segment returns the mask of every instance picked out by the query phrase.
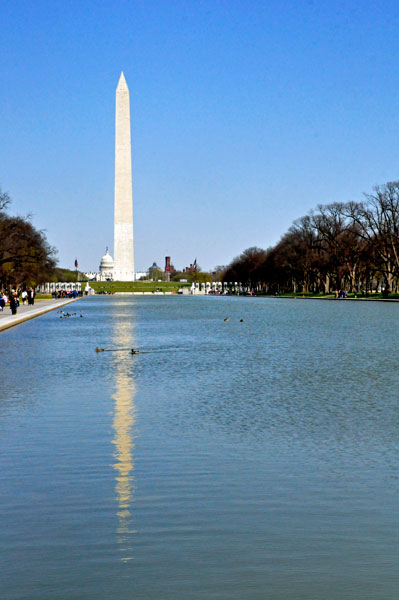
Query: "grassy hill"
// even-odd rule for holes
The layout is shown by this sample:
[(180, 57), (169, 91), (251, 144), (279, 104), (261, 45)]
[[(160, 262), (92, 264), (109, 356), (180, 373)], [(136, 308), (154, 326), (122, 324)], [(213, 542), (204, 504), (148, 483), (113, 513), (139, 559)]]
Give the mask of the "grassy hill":
[[(52, 281), (57, 282), (76, 282), (76, 271), (58, 267), (54, 268), (54, 275)], [(78, 281), (86, 281), (87, 279), (84, 274), (78, 271)]]

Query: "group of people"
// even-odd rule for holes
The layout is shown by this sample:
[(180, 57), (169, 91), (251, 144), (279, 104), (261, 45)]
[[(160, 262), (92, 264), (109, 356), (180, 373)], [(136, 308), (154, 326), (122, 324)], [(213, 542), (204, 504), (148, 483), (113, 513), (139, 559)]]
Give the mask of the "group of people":
[(27, 304), (33, 306), (36, 293), (33, 288), (29, 288), (24, 290), (20, 294), (17, 290), (13, 289), (10, 292), (8, 297), (5, 292), (0, 292), (0, 311), (3, 311), (6, 305), (9, 304), (9, 306), (13, 315), (17, 314), (17, 309), (20, 304), (20, 295), (23, 305)]
[(53, 299), (68, 298), (74, 298), (79, 297), (83, 295), (81, 291), (73, 290), (74, 291), (68, 290), (61, 290), (55, 291), (54, 289), (51, 294)]

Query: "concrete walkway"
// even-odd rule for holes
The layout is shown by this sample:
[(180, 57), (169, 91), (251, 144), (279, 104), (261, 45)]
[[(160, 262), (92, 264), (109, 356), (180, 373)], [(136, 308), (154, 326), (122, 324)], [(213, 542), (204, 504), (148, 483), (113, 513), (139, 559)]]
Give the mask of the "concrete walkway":
[(56, 300), (51, 299), (47, 300), (37, 300), (33, 306), (25, 305), (20, 304), (16, 315), (12, 315), (9, 306), (6, 306), (3, 311), (0, 311), (0, 331), (7, 329), (28, 320), (39, 316), (55, 309), (77, 301), (79, 299), (58, 299)]

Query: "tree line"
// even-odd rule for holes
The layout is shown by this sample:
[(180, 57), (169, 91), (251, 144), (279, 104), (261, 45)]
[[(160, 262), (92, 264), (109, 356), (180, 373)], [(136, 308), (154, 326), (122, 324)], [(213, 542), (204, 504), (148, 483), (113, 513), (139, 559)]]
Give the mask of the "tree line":
[(13, 288), (18, 289), (37, 285), (49, 280), (53, 277), (56, 264), (56, 249), (49, 244), (43, 231), (38, 230), (32, 225), (30, 217), (12, 216), (8, 214), (7, 209), (11, 201), (9, 195), (0, 191), (0, 290)]
[(382, 289), (384, 294), (398, 291), (399, 283), (399, 180), (374, 187), (371, 194), (365, 194), (362, 202), (333, 203), (326, 205), (319, 205), (307, 215), (295, 221), (275, 246), (265, 249), (253, 247), (246, 250), (226, 267), (222, 275), (223, 282), (240, 282), (247, 287), (268, 293), (288, 292), (327, 293), (336, 289), (345, 289), (350, 292), (367, 292), (372, 289)]
[[(178, 282), (182, 280), (191, 283), (201, 283), (212, 282), (213, 278), (212, 273), (204, 272), (198, 264), (194, 269), (183, 271), (174, 269), (171, 273), (166, 273), (158, 267), (150, 267), (148, 274), (149, 279), (153, 281), (165, 281)], [(146, 280), (147, 278), (143, 276), (142, 280)]]

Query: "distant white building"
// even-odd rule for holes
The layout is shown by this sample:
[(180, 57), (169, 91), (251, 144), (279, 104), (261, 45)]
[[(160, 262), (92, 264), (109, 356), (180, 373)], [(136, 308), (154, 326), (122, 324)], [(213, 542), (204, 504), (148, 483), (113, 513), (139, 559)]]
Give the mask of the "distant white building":
[(101, 259), (99, 270), (100, 281), (114, 280), (114, 262), (111, 255), (109, 254), (108, 247), (106, 247), (106, 251), (104, 256)]
[[(89, 280), (100, 281), (114, 281), (115, 269), (114, 265), (114, 261), (111, 255), (110, 255), (107, 247), (104, 255), (101, 259), (98, 272), (85, 272), (84, 274)], [(138, 272), (134, 274), (134, 281), (137, 281), (148, 276), (148, 272)]]
[(102, 281), (112, 281), (114, 278), (114, 262), (112, 256), (109, 254), (108, 247), (106, 247), (106, 251), (101, 259), (98, 272), (85, 272), (84, 274), (89, 280)]

